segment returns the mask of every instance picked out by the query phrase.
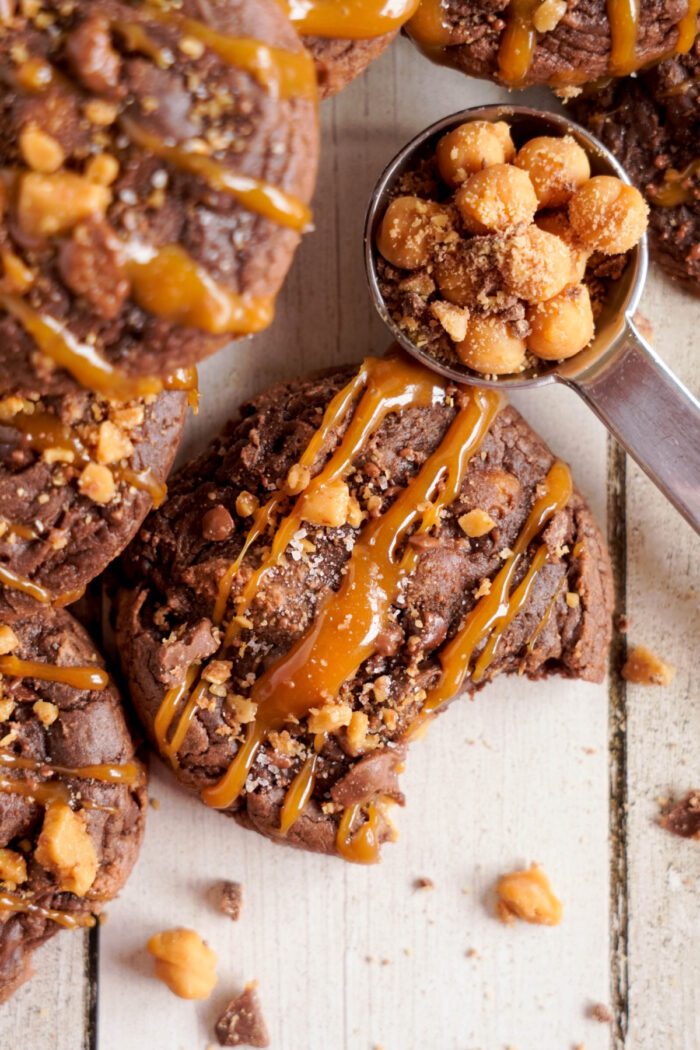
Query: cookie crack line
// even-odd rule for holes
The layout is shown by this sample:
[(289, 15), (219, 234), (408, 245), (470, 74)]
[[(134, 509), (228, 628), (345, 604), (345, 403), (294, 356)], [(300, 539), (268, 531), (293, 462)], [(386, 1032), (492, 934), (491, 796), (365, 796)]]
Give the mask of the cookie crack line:
[[(298, 722), (315, 709), (336, 701), (344, 685), (353, 679), (364, 662), (376, 653), (391, 609), (419, 563), (419, 545), (405, 543), (409, 536), (428, 536), (445, 510), (458, 498), (470, 462), (479, 450), (505, 400), (495, 391), (471, 388), (459, 392), (457, 412), (441, 442), (389, 508), (362, 528), (353, 547), (339, 590), (325, 598), (310, 628), (252, 684), (250, 696), (257, 713), (224, 776), (201, 792), (202, 801), (215, 808), (229, 809), (243, 791), (262, 744), (288, 721)], [(331, 399), (320, 425), (298, 461), (299, 473), (308, 472), (330, 435), (344, 428), (343, 437), (321, 471), (307, 483), (285, 516), (279, 513), (290, 493), (276, 492), (256, 513), (240, 553), (221, 577), (212, 620), (224, 628), (220, 650), (202, 666), (190, 665), (181, 683), (166, 692), (153, 723), (157, 747), (173, 766), (207, 689), (206, 671), (212, 660), (228, 655), (265, 578), (280, 565), (311, 500), (349, 476), (358, 455), (390, 414), (404, 409), (445, 404), (449, 396), (447, 383), (417, 364), (395, 357), (366, 360), (355, 377)], [(564, 463), (555, 462), (538, 488), (536, 498), (517, 539), (487, 593), (482, 594), (453, 637), (437, 653), (441, 671), (436, 685), (425, 694), (422, 709), (400, 744), (406, 741), (463, 687), (466, 680), (481, 684), (508, 626), (523, 607), (550, 556), (548, 545), (541, 543), (527, 564), (528, 552), (547, 524), (569, 501), (573, 492), (570, 472)], [(337, 829), (336, 849), (345, 859), (368, 863), (378, 859), (381, 808), (389, 799), (370, 799), (345, 807)], [(325, 743), (324, 733), (315, 734), (315, 748), (289, 786), (282, 807), (279, 833), (285, 836), (306, 809), (314, 788), (319, 754)], [(272, 527), (269, 550), (235, 601), (235, 611), (225, 623), (232, 587), (247, 552)], [(551, 602), (544, 613), (548, 620), (553, 607)]]

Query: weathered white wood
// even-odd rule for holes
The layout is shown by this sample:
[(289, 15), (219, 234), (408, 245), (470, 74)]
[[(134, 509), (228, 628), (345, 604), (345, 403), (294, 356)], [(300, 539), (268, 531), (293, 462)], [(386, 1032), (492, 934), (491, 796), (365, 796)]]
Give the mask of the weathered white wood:
[[(690, 528), (675, 514), (637, 468), (630, 466), (627, 485), (628, 539), (627, 573), (630, 644), (642, 643), (678, 667), (674, 684), (665, 690), (627, 685), (629, 868), (629, 975), (630, 1047), (671, 1050), (696, 1050), (700, 1045), (700, 916), (697, 893), (700, 888), (700, 845), (673, 837), (655, 825), (659, 810), (658, 799), (700, 786), (700, 693), (697, 686), (698, 643), (700, 639), (700, 543)], [(642, 309), (653, 323), (655, 344), (663, 356), (693, 390), (700, 391), (700, 367), (697, 332), (700, 327), (700, 302), (678, 291), (662, 278), (653, 283)]]
[[(102, 933), (100, 1050), (205, 1046), (219, 1003), (245, 980), (258, 977), (275, 1047), (281, 1050), (367, 1050), (376, 1044), (390, 1050), (492, 1050), (511, 1044), (521, 1049), (558, 1050), (584, 1040), (588, 1050), (607, 1048), (608, 1030), (583, 1016), (588, 1000), (607, 1000), (608, 823), (605, 688), (559, 681), (539, 685), (502, 680), (475, 704), (457, 704), (414, 749), (404, 780), (409, 806), (398, 816), (399, 842), (386, 848), (381, 868), (363, 869), (274, 847), (186, 797), (157, 762), (153, 789), (162, 806), (151, 815), (143, 859)], [(187, 455), (209, 437), (242, 398), (280, 378), (386, 349), (388, 337), (369, 305), (362, 266), (361, 231), (366, 199), (381, 168), (403, 142), (428, 122), (458, 108), (505, 96), (498, 89), (428, 65), (402, 41), (358, 83), (323, 111), (325, 150), (315, 207), (318, 232), (306, 239), (280, 301), (277, 320), (270, 333), (202, 367), (203, 411), (187, 433)], [(151, 932), (175, 924), (194, 925), (221, 955), (221, 996), (203, 1006), (180, 1002), (150, 977), (142, 946)], [(606, 438), (603, 430), (569, 392), (545, 391), (521, 399), (531, 419), (577, 467), (578, 480), (602, 517), (605, 509)], [(489, 891), (498, 872), (535, 858), (543, 862), (565, 904), (566, 918), (557, 930), (502, 927), (493, 917)], [(245, 883), (245, 914), (237, 926), (217, 914), (206, 901), (207, 886), (225, 876)], [(413, 892), (411, 880), (424, 874), (435, 880), (435, 891)]]

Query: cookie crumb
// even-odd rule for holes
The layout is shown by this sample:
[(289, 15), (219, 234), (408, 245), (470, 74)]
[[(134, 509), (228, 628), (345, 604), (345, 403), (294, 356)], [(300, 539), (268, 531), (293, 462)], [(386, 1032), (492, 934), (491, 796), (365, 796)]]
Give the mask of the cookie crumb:
[(230, 1001), (216, 1024), (215, 1029), (219, 1045), (226, 1047), (247, 1046), (264, 1049), (270, 1045), (269, 1036), (256, 989), (258, 982), (252, 982), (246, 985), (242, 993)]
[(611, 1023), (613, 1020), (613, 1015), (609, 1007), (601, 1003), (596, 1003), (591, 1005), (587, 1012), (589, 1017), (601, 1023)]
[(667, 663), (644, 646), (635, 646), (630, 651), (622, 671), (622, 677), (634, 684), (646, 685), (667, 686), (672, 682), (675, 675), (675, 667)]
[(238, 921), (241, 913), (243, 900), (243, 887), (241, 883), (234, 881), (223, 881), (219, 888), (219, 897), (218, 904), (219, 910), (233, 921)]
[[(680, 800), (671, 806), (669, 810), (663, 814), (660, 820), (660, 825), (666, 830), (680, 837), (700, 841), (700, 790), (691, 790)], [(663, 808), (666, 808), (667, 801)]]
[(433, 880), (427, 877), (416, 877), (413, 882), (413, 886), (414, 890), (430, 890), (434, 889), (434, 884)]

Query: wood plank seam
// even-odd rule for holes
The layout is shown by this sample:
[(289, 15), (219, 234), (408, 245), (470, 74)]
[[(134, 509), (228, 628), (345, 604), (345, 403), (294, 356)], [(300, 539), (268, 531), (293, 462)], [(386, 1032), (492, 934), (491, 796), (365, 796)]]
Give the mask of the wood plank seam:
[(98, 1050), (98, 1005), (99, 983), (99, 955), (100, 947), (99, 924), (89, 930), (85, 938), (84, 949), (84, 965), (85, 999), (83, 1033), (83, 1050)]
[(608, 540), (613, 572), (614, 604), (614, 628), (611, 646), (609, 675), (610, 859), (610, 952), (611, 1004), (614, 1017), (611, 1039), (614, 1050), (622, 1050), (626, 1047), (629, 1022), (628, 951), (629, 945), (629, 919), (628, 794), (627, 771), (628, 746), (627, 729), (627, 695), (626, 684), (620, 673), (625, 661), (627, 648), (626, 635), (619, 630), (620, 617), (626, 615), (627, 601), (627, 518), (626, 507), (627, 473), (625, 452), (611, 436), (608, 441), (608, 490), (607, 523)]

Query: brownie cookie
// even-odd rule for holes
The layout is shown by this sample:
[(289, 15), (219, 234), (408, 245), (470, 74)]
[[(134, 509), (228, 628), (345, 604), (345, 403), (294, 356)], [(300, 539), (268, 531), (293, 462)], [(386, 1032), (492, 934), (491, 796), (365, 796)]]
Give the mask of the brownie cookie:
[(125, 576), (133, 582), (120, 596), (117, 636), (133, 700), (151, 738), (184, 784), (201, 792), (204, 803), (232, 814), (241, 824), (292, 845), (369, 863), (392, 832), (386, 813), (389, 802), (403, 802), (396, 777), (411, 735), (460, 691), (478, 689), (501, 671), (539, 678), (551, 673), (600, 681), (605, 669), (611, 610), (610, 569), (603, 539), (567, 470), (497, 393), (451, 386), (427, 370), (396, 356), (277, 387), (253, 400), (204, 454), (176, 474), (168, 502), (149, 518), (126, 556)]
[(314, 66), (275, 0), (188, 0), (176, 5), (104, 0), (98, 7), (89, 0), (22, 5), (12, 0), (2, 5), (0, 47), (0, 160), (4, 171), (0, 201), (5, 217), (0, 234), (0, 391), (64, 393), (76, 380), (89, 389), (124, 399), (160, 391), (162, 378), (208, 355), (234, 337), (258, 331), (272, 320), (274, 300), (310, 215), (308, 204), (314, 185), (319, 147)]
[(390, 6), (383, 0), (348, 0), (340, 5), (334, 0), (280, 0), (315, 62), (320, 96), (324, 98), (335, 94), (366, 69), (369, 64), (386, 50), (403, 24), (413, 15), (418, 5), (418, 0), (395, 0)]
[(607, 84), (600, 92), (576, 100), (572, 107), (573, 117), (587, 125), (618, 158), (635, 184), (645, 193), (650, 207), (649, 231), (652, 253), (668, 273), (696, 293), (700, 292), (700, 77), (700, 38), (688, 54), (678, 55), (635, 77)]
[(61, 929), (94, 926), (95, 915), (121, 889), (136, 859), (142, 838), (146, 801), (145, 770), (134, 758), (134, 747), (126, 726), (119, 697), (83, 628), (66, 611), (39, 608), (13, 595), (0, 596), (0, 929), (0, 1001), (4, 1001), (32, 974), (31, 953)]
[(185, 393), (171, 392), (131, 402), (112, 402), (77, 388), (70, 394), (27, 401), (15, 395), (0, 399), (0, 588), (22, 592), (43, 603), (66, 604), (76, 599), (85, 588), (130, 541), (149, 510), (165, 498), (165, 483), (182, 434), (187, 401)]
[(695, 33), (696, 13), (689, 12), (688, 0), (650, 0), (636, 5), (606, 0), (472, 0), (422, 0), (419, 9), (407, 27), (409, 35), (431, 58), (474, 76), (489, 78), (512, 88), (545, 82), (554, 86), (578, 85), (608, 75), (625, 75), (666, 56), (677, 47), (688, 49)]

